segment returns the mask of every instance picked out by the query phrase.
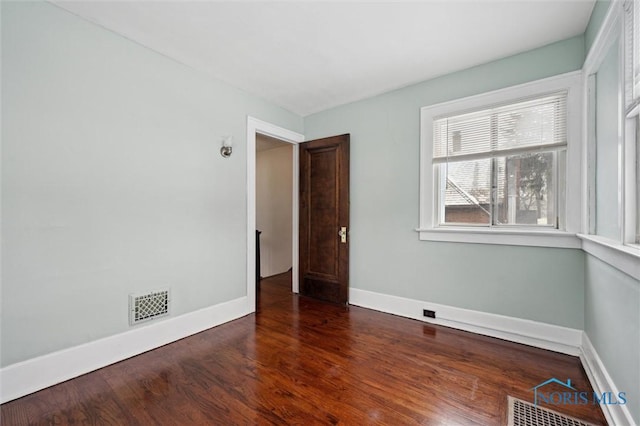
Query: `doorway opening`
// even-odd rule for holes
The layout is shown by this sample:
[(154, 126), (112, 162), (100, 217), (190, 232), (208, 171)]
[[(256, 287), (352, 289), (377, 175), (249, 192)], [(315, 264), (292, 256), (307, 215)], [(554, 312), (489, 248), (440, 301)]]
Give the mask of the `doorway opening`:
[[(292, 280), (291, 291), (298, 294), (298, 249), (299, 229), (298, 207), (299, 199), (298, 191), (299, 185), (299, 155), (298, 144), (304, 141), (304, 136), (300, 134), (248, 116), (247, 125), (247, 294), (248, 312), (254, 312), (256, 308), (257, 287), (256, 282), (256, 231), (259, 230), (257, 218), (257, 207), (263, 200), (258, 201), (257, 167), (258, 148), (260, 144), (261, 152), (284, 148), (288, 145), (290, 146), (290, 159), (289, 167), (290, 173), (282, 173), (281, 179), (286, 175), (291, 175), (290, 198), (291, 202), (288, 207), (290, 211), (290, 235), (287, 231), (286, 236), (290, 236), (290, 262), (286, 262), (281, 251), (276, 255), (269, 255), (272, 261), (270, 266), (276, 269), (281, 268), (284, 263), (290, 264)], [(279, 222), (275, 228), (282, 230), (283, 224)], [(276, 243), (282, 248), (282, 238), (275, 238), (280, 242)], [(269, 242), (273, 244), (274, 235), (272, 234)], [(275, 161), (282, 165), (282, 159)], [(268, 271), (260, 271), (262, 276)], [(265, 156), (274, 156), (268, 152)], [(279, 197), (290, 199), (280, 194)], [(261, 225), (265, 224), (261, 217)], [(274, 148), (264, 149), (270, 146)]]
[(260, 304), (261, 283), (263, 279), (286, 273), (289, 277), (292, 269), (293, 227), (292, 209), (293, 201), (293, 145), (275, 138), (258, 133), (256, 137), (256, 281), (256, 305), (259, 310)]

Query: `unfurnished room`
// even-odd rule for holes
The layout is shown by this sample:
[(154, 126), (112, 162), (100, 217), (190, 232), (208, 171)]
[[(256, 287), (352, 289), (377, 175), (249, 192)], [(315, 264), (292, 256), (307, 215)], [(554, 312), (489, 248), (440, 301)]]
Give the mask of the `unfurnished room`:
[(634, 0), (218, 1), (208, 0), (0, 1), (1, 47), (1, 143), (0, 424), (5, 425), (66, 424), (115, 425), (547, 425), (640, 425), (640, 1)]

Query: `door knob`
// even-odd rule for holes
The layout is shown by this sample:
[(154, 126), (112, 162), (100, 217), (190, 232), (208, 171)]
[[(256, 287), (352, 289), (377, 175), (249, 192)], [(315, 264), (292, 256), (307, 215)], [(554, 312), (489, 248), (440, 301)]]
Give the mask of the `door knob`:
[(346, 243), (347, 241), (347, 227), (341, 227), (338, 233), (341, 239), (341, 243)]

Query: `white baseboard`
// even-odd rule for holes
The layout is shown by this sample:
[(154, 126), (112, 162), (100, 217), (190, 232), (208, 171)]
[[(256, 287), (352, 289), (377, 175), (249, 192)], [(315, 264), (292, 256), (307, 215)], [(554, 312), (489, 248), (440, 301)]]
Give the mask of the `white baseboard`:
[[(583, 331), (534, 321), (470, 310), (454, 307), (351, 288), (350, 293), (350, 304), (440, 325), (537, 347), (579, 357), (595, 393), (611, 392), (616, 396), (619, 391), (598, 355), (588, 337)], [(627, 405), (606, 405), (601, 405), (608, 423), (612, 425), (636, 425)], [(436, 319), (423, 317), (423, 309), (436, 311)]]
[(210, 328), (246, 315), (250, 313), (246, 296), (172, 318), (143, 326), (115, 335), (4, 367), (0, 371), (0, 403), (10, 401), (48, 387), (167, 344)]
[[(161, 346), (246, 315), (250, 313), (246, 296), (159, 322), (140, 327), (126, 332), (15, 364), (0, 369), (0, 403), (4, 403)], [(610, 392), (617, 394), (618, 390), (586, 334), (579, 330), (527, 320), (410, 299), (350, 288), (350, 304), (418, 320), (568, 354), (579, 356), (594, 390), (599, 393)], [(608, 422), (613, 425), (635, 425), (627, 405), (602, 405), (603, 411)], [(437, 319), (422, 317), (423, 308), (436, 311)]]
[[(435, 324), (511, 341), (576, 356), (580, 355), (583, 331), (575, 329), (528, 320), (449, 306), (377, 293), (351, 287), (349, 303), (355, 305)], [(427, 318), (423, 317), (423, 309), (436, 311), (436, 319)]]
[[(580, 359), (591, 384), (595, 392), (601, 394), (605, 392), (611, 392), (616, 396), (619, 391), (608, 372), (587, 335), (583, 333), (582, 349), (580, 355)], [(627, 404), (623, 405), (603, 405), (601, 407), (608, 423), (611, 425), (636, 425)]]

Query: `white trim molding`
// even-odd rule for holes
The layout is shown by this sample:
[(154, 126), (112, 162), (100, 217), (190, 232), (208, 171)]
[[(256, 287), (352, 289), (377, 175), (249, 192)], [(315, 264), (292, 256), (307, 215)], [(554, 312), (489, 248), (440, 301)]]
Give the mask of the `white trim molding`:
[[(421, 108), (420, 127), (420, 212), (419, 216), (420, 224), (417, 230), (420, 240), (429, 241), (441, 241), (548, 247), (579, 248), (580, 244), (574, 234), (582, 230), (582, 218), (583, 194), (581, 189), (582, 175), (582, 157), (583, 75), (581, 70), (559, 75), (469, 97), (454, 100)], [(437, 117), (460, 111), (468, 111), (483, 107), (513, 102), (533, 96), (567, 90), (567, 149), (564, 179), (566, 183), (565, 199), (561, 201), (559, 230), (534, 228), (522, 226), (504, 227), (481, 227), (442, 225), (438, 223), (438, 206), (436, 190), (437, 178), (433, 158), (433, 122)]]
[[(575, 356), (579, 355), (583, 332), (580, 330), (529, 320), (461, 308), (367, 291), (355, 288), (350, 288), (350, 304), (413, 319), (506, 340), (531, 346), (563, 353)], [(425, 308), (436, 312), (436, 319), (427, 318), (422, 315)]]
[(423, 229), (416, 229), (420, 234), (420, 240), (458, 242), (484, 244), (496, 244), (522, 246), (569, 248), (581, 249), (581, 243), (575, 234), (554, 230), (545, 231), (535, 230), (528, 231), (518, 230), (492, 230), (484, 228), (472, 228), (466, 229), (456, 228), (448, 229), (444, 227), (439, 228)]
[(577, 234), (582, 241), (582, 249), (587, 253), (620, 270), (635, 279), (640, 281), (640, 248), (635, 248), (604, 237), (593, 235)]
[[(595, 392), (602, 394), (605, 392), (611, 392), (615, 395), (618, 395), (619, 390), (612, 379), (586, 333), (584, 333), (581, 348), (580, 359), (584, 369)], [(607, 421), (610, 425), (634, 425), (635, 423), (627, 404), (621, 405), (603, 404), (601, 407)]]
[(299, 251), (298, 241), (299, 237), (299, 150), (298, 144), (304, 142), (305, 138), (303, 135), (261, 120), (248, 116), (247, 121), (247, 254), (247, 301), (249, 313), (255, 311), (256, 296), (255, 279), (256, 273), (255, 264), (256, 258), (255, 254), (256, 250), (255, 232), (256, 228), (256, 134), (260, 134), (275, 138), (285, 142), (293, 144), (293, 157), (292, 214), (292, 291), (297, 294), (299, 290), (298, 275)]
[(248, 314), (246, 296), (165, 320), (143, 326), (115, 335), (17, 363), (0, 369), (0, 403), (4, 403), (134, 356), (244, 316)]
[[(584, 220), (582, 233), (577, 236), (581, 239), (583, 250), (640, 281), (640, 247), (636, 242), (636, 233), (638, 216), (636, 195), (638, 178), (636, 164), (637, 157), (636, 148), (636, 124), (633, 110), (630, 117), (625, 112), (625, 72), (624, 1), (615, 0), (611, 2), (604, 20), (584, 63), (583, 72), (590, 84), (585, 83), (584, 89), (585, 107), (583, 113), (585, 117), (585, 131), (583, 135), (584, 154), (583, 159), (583, 208)], [(617, 205), (611, 207), (617, 209), (617, 221), (620, 226), (619, 238), (611, 239), (597, 235), (595, 211), (596, 211), (596, 183), (597, 167), (595, 163), (596, 141), (595, 125), (596, 119), (595, 102), (595, 77), (603, 61), (611, 49), (617, 49), (620, 60), (617, 89), (618, 107), (618, 121), (617, 147), (618, 153), (617, 176)]]
[(597, 71), (609, 50), (620, 34), (620, 28), (622, 12), (622, 1), (613, 0), (610, 4), (602, 24), (586, 57), (583, 67), (583, 70), (587, 76)]
[[(587, 335), (581, 330), (528, 320), (455, 307), (351, 288), (350, 293), (350, 304), (421, 321), (497, 338), (579, 357), (594, 391), (600, 394), (611, 392), (616, 395), (620, 392), (589, 339)], [(635, 423), (627, 405), (606, 405), (601, 405), (608, 423), (612, 425), (634, 425)], [(436, 311), (436, 319), (423, 317), (423, 309)]]

